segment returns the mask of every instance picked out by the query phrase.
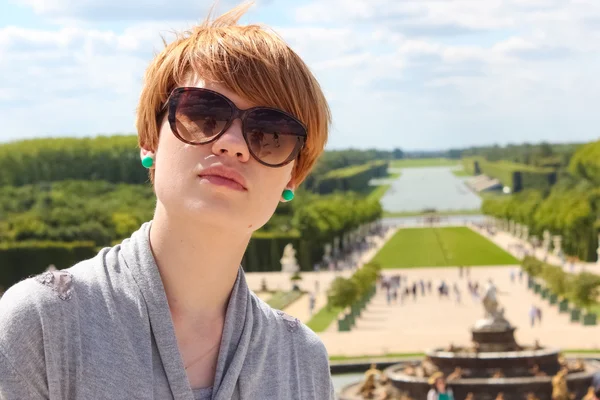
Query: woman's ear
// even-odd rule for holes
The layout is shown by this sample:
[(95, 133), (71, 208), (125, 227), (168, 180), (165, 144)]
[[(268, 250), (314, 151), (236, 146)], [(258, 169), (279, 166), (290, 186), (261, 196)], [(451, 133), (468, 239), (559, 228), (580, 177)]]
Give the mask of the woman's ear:
[(154, 165), (155, 156), (154, 152), (142, 148), (141, 150), (140, 148), (140, 159), (143, 166), (148, 169), (152, 168)]
[(288, 183), (282, 193), (282, 194), (280, 198), (280, 202), (287, 202), (291, 201), (294, 197), (294, 192), (296, 187), (294, 181), (293, 176), (288, 182)]

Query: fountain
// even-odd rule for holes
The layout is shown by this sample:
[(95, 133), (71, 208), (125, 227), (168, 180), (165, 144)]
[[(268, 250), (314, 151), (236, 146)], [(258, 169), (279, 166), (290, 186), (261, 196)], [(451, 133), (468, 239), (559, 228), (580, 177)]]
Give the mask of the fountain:
[(587, 394), (592, 382), (593, 375), (600, 371), (600, 362), (594, 360), (570, 359), (563, 357), (558, 349), (542, 347), (537, 340), (532, 346), (520, 346), (514, 338), (515, 327), (504, 317), (504, 310), (499, 307), (493, 282), (489, 281), (482, 301), (485, 312), (484, 318), (476, 322), (471, 330), (473, 344), (468, 347), (448, 346), (427, 351), (424, 360), (405, 361), (388, 367), (379, 375), (375, 373), (375, 365), (370, 370), (370, 377), (361, 382), (346, 386), (340, 395), (340, 400), (383, 399), (425, 399), (431, 387), (431, 380), (441, 376), (445, 378), (452, 389), (456, 400), (468, 399), (485, 400), (501, 399), (506, 400), (538, 399), (543, 400), (567, 400), (575, 396), (578, 400)]

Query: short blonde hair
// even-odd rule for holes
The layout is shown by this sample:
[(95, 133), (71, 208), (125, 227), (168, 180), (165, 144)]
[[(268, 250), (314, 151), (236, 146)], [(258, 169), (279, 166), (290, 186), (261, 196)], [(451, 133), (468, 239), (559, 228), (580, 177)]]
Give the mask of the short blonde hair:
[[(177, 35), (176, 40), (169, 44), (156, 56), (147, 69), (137, 111), (136, 124), (139, 146), (148, 150), (156, 151), (162, 116), (160, 110), (174, 88), (185, 84), (190, 75), (221, 84), (247, 100), (260, 105), (279, 108), (295, 116), (307, 126), (307, 141), (296, 162), (293, 174), (295, 185), (300, 184), (310, 172), (315, 163), (324, 150), (331, 121), (330, 109), (320, 86), (308, 67), (296, 53), (277, 34), (258, 25), (240, 26), (237, 22), (252, 4), (243, 4), (211, 21), (211, 15), (201, 24), (188, 31)], [(150, 169), (150, 177), (152, 181), (154, 171)]]

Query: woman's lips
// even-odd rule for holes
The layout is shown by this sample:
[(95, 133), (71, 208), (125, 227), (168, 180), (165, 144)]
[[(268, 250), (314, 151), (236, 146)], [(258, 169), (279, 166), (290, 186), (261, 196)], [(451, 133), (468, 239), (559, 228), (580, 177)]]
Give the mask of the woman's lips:
[(218, 186), (230, 188), (230, 189), (240, 191), (247, 191), (244, 187), (235, 181), (231, 179), (216, 175), (201, 175), (199, 177), (201, 182), (204, 181)]

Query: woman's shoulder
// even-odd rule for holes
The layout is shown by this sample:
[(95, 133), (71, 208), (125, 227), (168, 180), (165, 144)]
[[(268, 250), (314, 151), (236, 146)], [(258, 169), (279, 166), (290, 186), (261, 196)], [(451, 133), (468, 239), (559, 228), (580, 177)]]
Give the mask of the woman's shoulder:
[(81, 261), (69, 268), (61, 270), (49, 270), (37, 275), (31, 276), (11, 286), (0, 298), (0, 324), (4, 331), (0, 336), (0, 340), (7, 337), (11, 331), (31, 334), (38, 331), (41, 335), (42, 327), (46, 330), (57, 324), (64, 324), (69, 317), (77, 317), (76, 307), (89, 306), (90, 301), (102, 302), (103, 287), (118, 280), (114, 278), (115, 268), (107, 262), (107, 258), (116, 258), (113, 248), (104, 248), (95, 257)]
[(280, 310), (275, 310), (257, 296), (251, 292), (253, 312), (253, 336), (255, 340), (253, 346), (267, 352), (266, 356), (270, 359), (271, 368), (277, 369), (274, 373), (285, 371), (284, 375), (292, 379), (296, 376), (300, 381), (300, 386), (308, 391), (307, 398), (334, 399), (334, 390), (331, 378), (328, 353), (325, 346), (319, 336), (298, 319)]
[(260, 330), (267, 330), (272, 338), (278, 338), (277, 347), (286, 347), (293, 346), (300, 354), (305, 356), (324, 360), (328, 363), (328, 358), (327, 351), (323, 343), (317, 334), (309, 328), (297, 318), (290, 315), (283, 311), (279, 310), (273, 308), (261, 299), (255, 293), (251, 292), (252, 306), (254, 311), (255, 323)]

